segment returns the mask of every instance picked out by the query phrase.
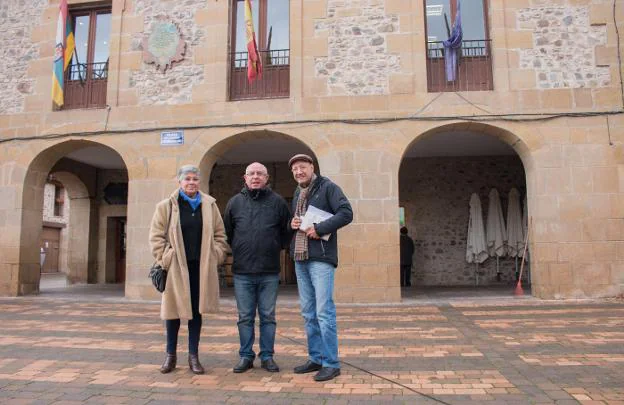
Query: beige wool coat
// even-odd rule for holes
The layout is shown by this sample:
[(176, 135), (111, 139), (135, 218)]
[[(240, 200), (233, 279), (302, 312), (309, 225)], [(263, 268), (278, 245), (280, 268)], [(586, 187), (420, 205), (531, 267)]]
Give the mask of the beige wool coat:
[[(193, 318), (191, 304), (189, 277), (182, 232), (179, 219), (178, 189), (168, 198), (158, 203), (151, 224), (149, 240), (153, 256), (159, 264), (168, 271), (165, 290), (162, 295), (161, 306), (161, 320), (176, 319), (189, 320)], [(214, 198), (200, 191), (203, 225), (200, 264), (199, 313), (217, 312), (219, 305), (219, 293), (218, 266), (224, 261), (229, 248), (222, 218)], [(168, 234), (170, 244), (165, 243), (165, 232), (169, 215), (170, 202), (172, 210)]]

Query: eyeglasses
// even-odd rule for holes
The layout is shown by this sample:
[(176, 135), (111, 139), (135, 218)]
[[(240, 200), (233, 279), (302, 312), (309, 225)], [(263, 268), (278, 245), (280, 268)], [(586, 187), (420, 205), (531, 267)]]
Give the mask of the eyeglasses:
[(253, 171), (249, 172), (246, 172), (245, 175), (251, 177), (255, 175), (260, 177), (264, 177), (268, 175), (267, 173), (259, 171)]

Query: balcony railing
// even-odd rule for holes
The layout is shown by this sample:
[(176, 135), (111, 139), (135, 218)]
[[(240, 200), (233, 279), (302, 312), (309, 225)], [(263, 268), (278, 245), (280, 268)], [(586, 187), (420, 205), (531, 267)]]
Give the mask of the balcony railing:
[(106, 106), (107, 77), (108, 77), (108, 62), (89, 63), (79, 63), (70, 65), (67, 71), (65, 81), (64, 95), (65, 101), (63, 109), (90, 108), (102, 108)]
[(427, 43), (427, 79), (429, 92), (468, 91), (484, 91), (493, 89), (493, 81), (491, 57), (491, 40), (468, 40), (463, 41), (458, 59), (458, 63), (456, 77), (454, 81), (447, 81), (445, 70), (444, 54), (445, 50), (441, 41)]
[(279, 50), (260, 51), (260, 56), (263, 62), (263, 71), (262, 78), (255, 80), (250, 84), (247, 78), (247, 74), (248, 52), (234, 52), (230, 54), (231, 71), (230, 74), (230, 100), (280, 98), (289, 97), (290, 74), (289, 57), (289, 49), (283, 49)]

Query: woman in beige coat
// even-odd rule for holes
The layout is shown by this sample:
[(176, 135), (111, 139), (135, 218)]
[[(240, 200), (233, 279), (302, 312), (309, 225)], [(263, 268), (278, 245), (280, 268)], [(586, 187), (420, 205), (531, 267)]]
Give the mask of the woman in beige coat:
[(218, 308), (219, 287), (217, 266), (224, 261), (228, 248), (223, 222), (214, 198), (199, 191), (200, 175), (199, 168), (188, 165), (180, 168), (178, 172), (179, 189), (172, 193), (170, 197), (157, 204), (150, 231), (150, 243), (152, 252), (157, 262), (168, 270), (165, 290), (162, 295), (161, 308), (161, 318), (165, 321), (167, 336), (166, 358), (160, 370), (163, 373), (170, 373), (176, 366), (176, 353), (178, 333), (181, 319), (187, 320), (189, 332), (189, 368), (196, 374), (204, 374), (204, 369), (198, 359), (198, 350), (202, 319), (202, 313), (216, 312)]

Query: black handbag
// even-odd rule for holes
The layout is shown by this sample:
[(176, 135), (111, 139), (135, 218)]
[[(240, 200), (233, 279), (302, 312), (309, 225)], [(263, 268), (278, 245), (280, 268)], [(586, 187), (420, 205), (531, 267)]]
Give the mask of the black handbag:
[[(149, 272), (149, 276), (155, 288), (160, 292), (164, 292), (166, 285), (167, 274), (167, 270), (163, 268), (160, 264), (154, 263), (151, 267)], [(169, 208), (169, 215), (166, 229), (165, 234), (165, 246), (163, 250), (164, 251), (169, 243), (168, 236), (169, 226), (170, 224), (172, 207), (170, 201)]]
[(149, 276), (151, 279), (152, 283), (158, 291), (162, 293), (165, 290), (167, 274), (167, 271), (158, 264), (154, 264), (150, 269)]

